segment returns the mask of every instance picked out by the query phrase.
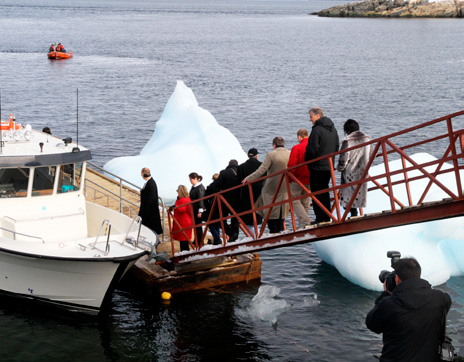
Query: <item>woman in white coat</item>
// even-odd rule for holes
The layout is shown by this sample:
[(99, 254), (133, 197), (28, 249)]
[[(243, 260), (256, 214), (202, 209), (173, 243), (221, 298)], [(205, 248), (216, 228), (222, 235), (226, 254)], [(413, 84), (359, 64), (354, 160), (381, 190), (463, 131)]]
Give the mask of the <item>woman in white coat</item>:
[[(341, 185), (360, 180), (369, 160), (371, 152), (371, 145), (360, 147), (340, 154), (337, 167), (336, 169), (341, 172)], [(348, 119), (344, 125), (344, 131), (346, 136), (342, 142), (341, 150), (356, 146), (360, 144), (368, 142), (372, 139), (363, 132), (359, 130), (359, 125), (354, 119)], [(367, 183), (363, 183), (350, 209), (351, 216), (358, 216), (357, 208), (361, 208), (366, 207), (367, 193)], [(358, 185), (355, 185), (341, 189), (339, 201), (340, 205), (346, 209)]]

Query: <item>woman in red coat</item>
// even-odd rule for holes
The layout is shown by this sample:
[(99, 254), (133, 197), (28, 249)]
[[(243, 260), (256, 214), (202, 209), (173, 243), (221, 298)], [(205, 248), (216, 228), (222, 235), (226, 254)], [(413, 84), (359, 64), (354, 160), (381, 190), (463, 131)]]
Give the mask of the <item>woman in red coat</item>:
[(174, 210), (174, 219), (177, 221), (173, 221), (173, 226), (171, 235), (172, 239), (178, 240), (180, 244), (180, 251), (189, 251), (189, 241), (187, 240), (192, 240), (193, 235), (192, 228), (183, 231), (179, 231), (179, 230), (193, 226), (192, 219), (192, 212), (191, 205), (183, 205), (191, 202), (191, 201), (187, 187), (183, 185), (179, 185), (177, 190), (178, 196), (174, 206), (170, 208)]

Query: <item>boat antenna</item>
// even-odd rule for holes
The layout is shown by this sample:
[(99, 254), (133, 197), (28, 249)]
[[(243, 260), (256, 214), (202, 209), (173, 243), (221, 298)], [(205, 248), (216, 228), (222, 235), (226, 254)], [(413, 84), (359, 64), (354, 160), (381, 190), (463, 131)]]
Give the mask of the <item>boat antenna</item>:
[(79, 126), (78, 113), (78, 89), (77, 87), (76, 97), (77, 95), (76, 101), (77, 99), (76, 117), (76, 148), (75, 146), (72, 150), (73, 153), (81, 151), (80, 150), (78, 146), (78, 137), (79, 129), (78, 124)]

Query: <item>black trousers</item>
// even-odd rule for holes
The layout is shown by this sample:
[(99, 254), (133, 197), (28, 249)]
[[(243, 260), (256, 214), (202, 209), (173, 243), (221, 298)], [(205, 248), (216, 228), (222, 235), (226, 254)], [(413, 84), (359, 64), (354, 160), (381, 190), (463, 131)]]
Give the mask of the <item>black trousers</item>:
[[(315, 192), (321, 190), (328, 189), (331, 176), (330, 170), (316, 170), (310, 169), (310, 186), (311, 192)], [(329, 221), (332, 219), (313, 201), (313, 206), (314, 212), (316, 216), (316, 223)], [(331, 204), (330, 203), (330, 193), (326, 192), (315, 196), (321, 203), (326, 208), (330, 211)]]
[[(203, 229), (200, 225), (200, 227), (195, 227), (197, 240), (198, 244), (198, 247), (200, 247), (200, 245), (203, 235)], [(197, 214), (195, 214), (194, 217), (194, 221), (196, 225), (202, 223), (202, 219), (197, 217)]]
[(268, 222), (268, 226), (270, 233), (278, 233), (284, 231), (284, 220), (282, 216), (282, 207), (280, 206), (279, 218), (277, 219), (269, 219)]

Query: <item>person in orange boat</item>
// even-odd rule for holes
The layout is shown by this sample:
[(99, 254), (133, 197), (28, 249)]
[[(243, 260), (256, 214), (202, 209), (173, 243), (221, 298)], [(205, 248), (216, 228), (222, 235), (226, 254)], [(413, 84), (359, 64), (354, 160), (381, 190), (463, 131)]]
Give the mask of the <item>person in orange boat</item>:
[(55, 48), (53, 44), (52, 43), (49, 49), (49, 52), (54, 52), (55, 50)]
[(64, 47), (61, 43), (59, 43), (56, 48), (56, 51), (59, 52), (66, 53), (66, 51)]

